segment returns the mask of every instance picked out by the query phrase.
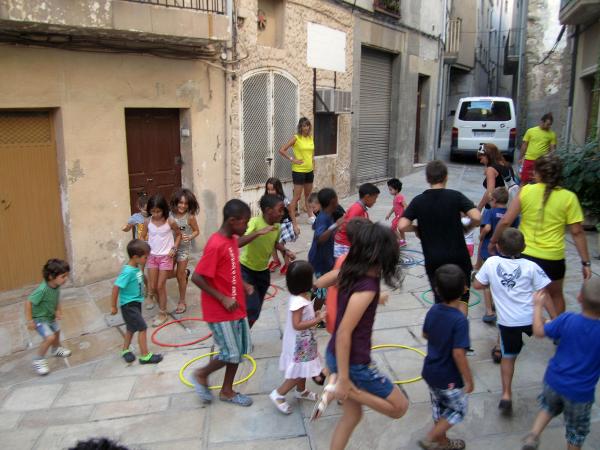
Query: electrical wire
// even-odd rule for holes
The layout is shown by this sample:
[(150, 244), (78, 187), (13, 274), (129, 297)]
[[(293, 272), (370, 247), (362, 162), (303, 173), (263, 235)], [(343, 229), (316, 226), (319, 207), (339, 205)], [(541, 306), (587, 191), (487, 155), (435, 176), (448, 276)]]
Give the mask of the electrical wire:
[(533, 64), (533, 68), (542, 64), (555, 52), (562, 37), (566, 29), (566, 25), (563, 25), (552, 48), (551, 48), (545, 56), (540, 62)]

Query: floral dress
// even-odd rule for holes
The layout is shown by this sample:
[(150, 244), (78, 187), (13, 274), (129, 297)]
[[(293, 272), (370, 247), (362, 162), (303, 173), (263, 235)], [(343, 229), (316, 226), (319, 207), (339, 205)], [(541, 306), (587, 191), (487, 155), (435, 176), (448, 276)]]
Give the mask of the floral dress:
[(294, 329), (292, 321), (292, 312), (302, 309), (302, 322), (314, 319), (315, 315), (312, 302), (301, 296), (296, 296), (292, 295), (289, 299), (288, 306), (288, 312), (281, 353), (279, 366), (280, 370), (284, 372), (285, 379), (306, 378), (317, 376), (321, 373), (322, 366), (313, 329), (308, 329), (299, 331)]

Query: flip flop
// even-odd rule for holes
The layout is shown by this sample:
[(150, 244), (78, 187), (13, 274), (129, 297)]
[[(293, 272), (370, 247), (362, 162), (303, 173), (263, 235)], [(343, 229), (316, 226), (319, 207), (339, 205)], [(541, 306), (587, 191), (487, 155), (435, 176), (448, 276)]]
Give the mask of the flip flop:
[[(179, 315), (184, 314), (187, 310), (187, 304), (185, 303), (179, 303), (176, 308), (174, 312), (174, 314), (178, 314)], [(183, 308), (180, 307), (183, 306)]]
[(219, 400), (223, 401), (224, 402), (235, 404), (240, 406), (247, 407), (252, 406), (253, 402), (252, 398), (246, 395), (239, 393), (236, 392), (234, 396), (232, 398), (222, 397), (224, 396), (219, 396)]
[(199, 383), (195, 376), (192, 376), (192, 382), (194, 386), (195, 391), (203, 403), (204, 404), (210, 404), (213, 399), (213, 395), (208, 386), (203, 385)]

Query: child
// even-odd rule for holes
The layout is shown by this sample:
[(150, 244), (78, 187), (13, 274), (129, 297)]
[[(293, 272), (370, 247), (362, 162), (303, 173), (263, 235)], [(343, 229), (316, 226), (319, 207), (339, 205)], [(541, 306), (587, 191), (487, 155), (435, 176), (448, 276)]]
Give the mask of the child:
[(498, 244), (498, 250), (502, 256), (493, 256), (487, 259), (475, 277), (474, 287), (480, 289), (489, 286), (495, 302), (498, 316), (497, 322), (500, 334), (502, 356), (501, 363), (502, 395), (499, 407), (503, 415), (510, 415), (512, 411), (512, 392), (511, 388), (516, 359), (523, 347), (522, 334), (532, 335), (532, 328), (533, 294), (549, 285), (551, 281), (537, 264), (521, 257), (521, 253), (525, 247), (524, 235), (518, 230), (513, 228), (507, 228), (502, 234)]
[(345, 449), (352, 432), (362, 418), (362, 404), (391, 418), (400, 418), (407, 412), (408, 400), (399, 388), (378, 371), (370, 356), (372, 331), (380, 293), (380, 282), (382, 277), (388, 285), (394, 286), (398, 283), (397, 268), (399, 253), (396, 238), (389, 228), (377, 224), (365, 223), (357, 231), (339, 276), (339, 289), (335, 330), (328, 345), (326, 357), (328, 367), (332, 375), (312, 418), (317, 418), (322, 414), (329, 401), (329, 396), (332, 392), (336, 398), (343, 400), (343, 415), (339, 421), (333, 434), (330, 449)]
[[(297, 238), (294, 232), (292, 222), (288, 211), (289, 201), (285, 195), (281, 181), (276, 178), (269, 178), (266, 183), (265, 188), (265, 195), (277, 195), (284, 203), (283, 217), (280, 222), (280, 235), (279, 242), (284, 245), (289, 242), (294, 242)], [(268, 266), (270, 272), (274, 272), (281, 264), (276, 248), (273, 252), (273, 259)], [(287, 254), (283, 253), (284, 265), (281, 267), (280, 274), (284, 275), (287, 271), (290, 262)]]
[(233, 391), (233, 384), (236, 372), (243, 355), (250, 350), (250, 332), (246, 312), (246, 303), (239, 259), (239, 237), (245, 233), (251, 212), (249, 206), (241, 200), (234, 199), (228, 201), (223, 208), (223, 222), (219, 230), (211, 235), (205, 246), (203, 254), (192, 277), (192, 282), (201, 289), (201, 299), (203, 318), (207, 323), (220, 350), (219, 355), (202, 368), (195, 370), (193, 378), (196, 391), (203, 403), (210, 403), (214, 397), (208, 387), (208, 377), (212, 373), (225, 366), (225, 376), (219, 396), (219, 400), (241, 406), (251, 406), (252, 398)]
[(141, 306), (144, 299), (144, 289), (143, 284), (144, 276), (141, 269), (145, 264), (150, 252), (150, 246), (144, 241), (135, 238), (127, 244), (127, 252), (130, 260), (122, 269), (114, 284), (112, 292), (111, 315), (117, 315), (117, 298), (121, 309), (121, 313), (126, 326), (123, 348), (121, 355), (127, 363), (132, 363), (136, 357), (130, 349), (133, 333), (138, 332), (138, 343), (141, 354), (139, 360), (140, 364), (157, 364), (164, 358), (159, 354), (154, 354), (148, 351), (146, 335), (147, 325), (142, 315)]
[(360, 217), (369, 218), (367, 211), (376, 203), (380, 190), (374, 185), (370, 183), (364, 183), (359, 188), (359, 200), (352, 205), (344, 215), (344, 219), (339, 228), (335, 236), (334, 247), (334, 258), (337, 258), (344, 254), (348, 253), (350, 247), (350, 243), (347, 237), (346, 228), (348, 221), (354, 217)]
[(310, 298), (313, 281), (313, 269), (307, 261), (295, 261), (290, 266), (286, 276), (287, 287), (291, 295), (289, 299), (287, 320), (283, 338), (282, 349), (279, 365), (280, 370), (284, 372), (285, 381), (270, 393), (269, 397), (280, 412), (284, 414), (292, 414), (292, 407), (286, 402), (285, 395), (296, 386), (294, 397), (299, 400), (317, 401), (317, 394), (306, 389), (306, 378), (320, 376), (322, 368), (313, 328), (324, 320), (324, 310), (316, 316)]
[(44, 280), (28, 298), (25, 302), (25, 316), (29, 330), (37, 330), (43, 340), (33, 361), (33, 367), (39, 375), (45, 375), (49, 373), (48, 363), (44, 356), (51, 346), (51, 355), (59, 357), (67, 357), (71, 355), (71, 351), (60, 345), (60, 328), (57, 320), (62, 320), (62, 312), (59, 300), (59, 289), (67, 280), (70, 270), (69, 264), (65, 261), (58, 259), (49, 259), (42, 270)]
[(470, 257), (472, 257), (474, 253), (474, 228), (470, 227), (471, 219), (461, 212), (461, 223), (464, 228), (464, 237)]
[(146, 194), (141, 193), (138, 198), (137, 202), (138, 212), (133, 214), (128, 220), (126, 225), (121, 230), (125, 232), (133, 231), (133, 239), (139, 239), (143, 232), (145, 222), (148, 215), (147, 210), (147, 206), (148, 198)]
[(398, 230), (398, 223), (403, 214), (406, 207), (405, 197), (400, 193), (402, 189), (402, 183), (398, 178), (393, 178), (388, 180), (387, 184), (389, 192), (394, 198), (392, 208), (387, 214), (385, 219), (388, 220), (394, 213), (394, 218), (392, 222), (391, 228), (398, 238), (398, 243), (400, 247), (404, 247), (407, 245), (404, 232)]
[(461, 297), (466, 288), (466, 277), (462, 268), (454, 264), (446, 264), (438, 268), (434, 274), (437, 293), (442, 301), (432, 306), (426, 316), (423, 326), (423, 336), (428, 342), (428, 349), (421, 374), (429, 387), (432, 406), (434, 425), (425, 438), (419, 441), (420, 447), (424, 449), (465, 449), (465, 441), (458, 439), (449, 439), (446, 434), (450, 428), (462, 422), (467, 412), (467, 395), (473, 391), (473, 378), (465, 355), (470, 346), (468, 321), (460, 311)]
[[(308, 255), (309, 261), (314, 269), (316, 279), (333, 269), (334, 263), (333, 249), (334, 247), (334, 235), (337, 228), (342, 219), (338, 219), (338, 222), (334, 221), (333, 214), (337, 208), (338, 202), (338, 198), (336, 192), (330, 188), (324, 188), (319, 191), (318, 195), (321, 211), (313, 225), (314, 235)], [(315, 309), (320, 310), (326, 295), (326, 289), (318, 289), (316, 293), (317, 297), (315, 301)]]
[(240, 257), (241, 269), (245, 288), (248, 295), (247, 302), (248, 320), (251, 328), (260, 315), (265, 295), (270, 285), (270, 272), (268, 268), (269, 259), (274, 249), (282, 251), (292, 262), (295, 258), (294, 253), (287, 249), (279, 240), (280, 221), (283, 216), (284, 203), (280, 198), (274, 195), (263, 195), (260, 200), (261, 215), (253, 218), (249, 221), (246, 234), (240, 238), (239, 245), (243, 248)]
[(150, 247), (150, 255), (147, 261), (149, 280), (150, 301), (154, 301), (158, 295), (159, 312), (152, 324), (156, 328), (167, 321), (168, 317), (166, 312), (167, 302), (166, 281), (173, 269), (173, 259), (177, 252), (181, 237), (179, 228), (174, 220), (169, 217), (169, 209), (166, 199), (158, 193), (149, 199), (147, 207), (151, 217), (147, 222), (142, 239), (147, 240)]
[(176, 276), (179, 289), (179, 301), (174, 314), (182, 314), (186, 312), (187, 307), (185, 298), (189, 274), (187, 267), (191, 251), (192, 240), (196, 238), (199, 234), (199, 228), (195, 216), (199, 211), (199, 206), (195, 196), (189, 189), (179, 189), (173, 194), (170, 204), (170, 217), (175, 223), (179, 229), (181, 234), (181, 239), (175, 257), (176, 270), (174, 270), (172, 276)]
[(530, 433), (525, 437), (522, 450), (534, 450), (538, 448), (540, 435), (552, 418), (564, 412), (567, 446), (569, 450), (581, 449), (590, 430), (590, 418), (595, 396), (595, 388), (600, 375), (600, 278), (594, 277), (585, 281), (578, 298), (582, 308), (582, 313), (567, 312), (544, 324), (542, 313), (543, 306), (552, 304), (551, 298), (538, 292), (534, 297), (533, 334), (540, 338), (546, 336), (559, 342), (554, 357), (550, 360), (545, 374), (543, 391), (539, 397), (540, 409)]
[(320, 212), (321, 209), (320, 204), (318, 200), (318, 192), (313, 192), (309, 195), (308, 200), (309, 210), (311, 214), (309, 218), (309, 221), (311, 225), (315, 222), (316, 218)]

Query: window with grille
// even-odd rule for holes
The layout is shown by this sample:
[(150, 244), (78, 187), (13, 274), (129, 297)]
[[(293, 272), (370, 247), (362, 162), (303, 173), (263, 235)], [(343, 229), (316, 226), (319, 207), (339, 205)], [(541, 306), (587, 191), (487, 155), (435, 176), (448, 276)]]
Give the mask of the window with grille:
[(278, 154), (278, 149), (295, 135), (299, 115), (298, 104), (298, 84), (292, 77), (281, 71), (270, 70), (254, 73), (246, 77), (242, 83), (242, 122), (241, 127), (243, 154), (243, 182), (245, 188), (254, 187), (264, 184), (267, 178), (274, 176), (284, 181), (291, 181), (291, 167), (290, 162)]

